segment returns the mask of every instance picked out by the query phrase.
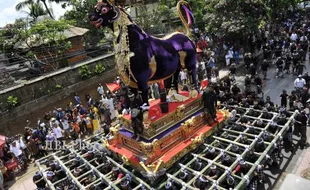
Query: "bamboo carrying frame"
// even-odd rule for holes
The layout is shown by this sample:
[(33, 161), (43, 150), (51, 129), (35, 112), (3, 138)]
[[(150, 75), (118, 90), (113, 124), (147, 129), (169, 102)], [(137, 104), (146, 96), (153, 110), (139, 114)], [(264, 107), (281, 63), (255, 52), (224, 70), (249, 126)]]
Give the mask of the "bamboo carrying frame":
[[(267, 157), (272, 154), (276, 144), (281, 141), (284, 136), (293, 122), (292, 122), (298, 113), (296, 112), (287, 112), (286, 123), (283, 125), (277, 125), (278, 129), (278, 134), (272, 134), (272, 141), (264, 141), (265, 149), (263, 152), (253, 152), (257, 157), (255, 162), (246, 162), (250, 167), (246, 175), (242, 177), (232, 174), (232, 172), (238, 164), (238, 159), (243, 158), (244, 160), (248, 150), (253, 150), (258, 139), (262, 137), (269, 129), (270, 123), (275, 121), (279, 114), (274, 112), (267, 112), (272, 115), (272, 119), (266, 119), (262, 118), (262, 110), (253, 110), (260, 115), (256, 117), (248, 115), (251, 108), (234, 107), (237, 111), (236, 120), (237, 123), (241, 117), (246, 117), (253, 122), (258, 119), (263, 120), (266, 125), (262, 128), (251, 125), (241, 124), (246, 128), (242, 131), (233, 130), (230, 126), (218, 130), (227, 132), (229, 137), (234, 140), (230, 140), (222, 137), (215, 132), (214, 134), (206, 138), (204, 142), (196, 149), (198, 150), (187, 154), (179, 163), (174, 164), (171, 168), (167, 168), (166, 175), (159, 178), (156, 182), (152, 184), (146, 179), (135, 172), (133, 173), (127, 168), (131, 168), (118, 163), (123, 159), (106, 156), (113, 166), (119, 167), (120, 171), (124, 174), (128, 174), (129, 175), (113, 182), (110, 178), (112, 171), (107, 174), (102, 174), (98, 169), (98, 167), (93, 166), (91, 163), (83, 158), (84, 153), (79, 150), (75, 150), (74, 147), (69, 148), (69, 151), (74, 154), (82, 160), (84, 166), (91, 169), (77, 178), (73, 176), (72, 171), (66, 166), (71, 160), (64, 162), (62, 161), (70, 154), (62, 155), (62, 151), (58, 151), (36, 161), (36, 164), (39, 170), (43, 172), (43, 177), (47, 184), (52, 189), (56, 189), (55, 186), (67, 180), (72, 183), (79, 189), (92, 189), (91, 187), (96, 184), (104, 183), (106, 187), (105, 189), (121, 189), (120, 184), (123, 180), (126, 180), (130, 176), (133, 185), (131, 186), (133, 190), (146, 189), (165, 189), (165, 184), (172, 181), (183, 189), (197, 189), (194, 184), (200, 175), (204, 175), (208, 180), (210, 185), (208, 189), (226, 189), (221, 186), (222, 182), (226, 179), (226, 175), (230, 174), (235, 180), (237, 182), (234, 189), (244, 189), (250, 182), (253, 177), (254, 173), (259, 165), (265, 162)], [(67, 176), (65, 179), (52, 183), (48, 180), (44, 171), (45, 169), (41, 162), (47, 159), (53, 159), (60, 164), (61, 168), (66, 172)], [(223, 173), (217, 180), (213, 180), (207, 177), (205, 173), (210, 167), (212, 165), (216, 165)], [(213, 160), (207, 159), (203, 154), (207, 147), (214, 147), (219, 153)], [(221, 157), (223, 153), (230, 155), (235, 161), (228, 167), (219, 163)], [(86, 176), (92, 173), (96, 176), (96, 180), (84, 187), (80, 182), (81, 177)], [(193, 170), (192, 165), (197, 159), (206, 164), (199, 171)], [(177, 176), (184, 170), (192, 176), (187, 182), (183, 181)], [(229, 150), (233, 144), (244, 150), (241, 154), (237, 154)], [(248, 137), (250, 144), (243, 144), (239, 142), (242, 135)], [(220, 148), (214, 145), (216, 140), (223, 144), (228, 145), (224, 148)], [(92, 145), (96, 142), (91, 142), (89, 137), (89, 139), (82, 140), (85, 145)], [(255, 129), (257, 134), (250, 133), (250, 129)], [(103, 138), (103, 134), (96, 134), (99, 138)], [(199, 148), (203, 151), (198, 151)]]

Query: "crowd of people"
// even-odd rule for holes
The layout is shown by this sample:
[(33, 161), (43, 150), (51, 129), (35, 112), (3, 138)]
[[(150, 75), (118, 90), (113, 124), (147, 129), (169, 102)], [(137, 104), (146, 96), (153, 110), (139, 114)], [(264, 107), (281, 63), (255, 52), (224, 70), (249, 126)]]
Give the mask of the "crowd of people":
[[(251, 51), (243, 54), (243, 50), (238, 50), (232, 46), (224, 44), (224, 48), (227, 52), (225, 56), (226, 64), (229, 68), (231, 77), (227, 77), (221, 81), (215, 82), (212, 77), (217, 78), (219, 75), (219, 67), (216, 62), (216, 51), (206, 50), (207, 59), (199, 59), (198, 70), (198, 80), (201, 81), (207, 78), (210, 82), (208, 90), (214, 94), (214, 101), (205, 103), (205, 107), (212, 107), (215, 100), (220, 102), (224, 105), (238, 105), (242, 107), (283, 113), (287, 110), (295, 111), (299, 110), (300, 114), (296, 117), (295, 126), (296, 131), (301, 135), (300, 146), (306, 148), (306, 127), (308, 123), (308, 117), (309, 113), (308, 109), (310, 80), (310, 76), (304, 72), (306, 56), (308, 52), (308, 38), (310, 41), (310, 21), (303, 15), (296, 13), (291, 18), (286, 20), (279, 26), (275, 27), (271, 30), (267, 28), (262, 29), (260, 33), (260, 47), (263, 52), (263, 60), (261, 60)], [(3, 147), (1, 156), (0, 167), (2, 166), (2, 173), (6, 180), (10, 178), (5, 169), (5, 163), (15, 158), (18, 160), (18, 166), (20, 170), (26, 170), (29, 163), (31, 163), (31, 159), (37, 159), (46, 155), (55, 148), (54, 142), (58, 141), (61, 142), (82, 138), (100, 132), (109, 133), (109, 128), (119, 115), (130, 112), (133, 109), (140, 106), (139, 97), (136, 92), (131, 92), (118, 76), (113, 83), (120, 85), (117, 91), (105, 91), (103, 86), (99, 84), (97, 90), (99, 96), (93, 97), (86, 92), (84, 99), (78, 94), (74, 95), (73, 100), (66, 107), (60, 108), (55, 108), (53, 111), (45, 113), (42, 119), (38, 120), (35, 126), (26, 126), (24, 134), (17, 135), (13, 137), (7, 138), (6, 145)], [(263, 80), (269, 77), (268, 72), (272, 65), (276, 65), (277, 69), (277, 73), (276, 77), (285, 77), (285, 75), (292, 74), (297, 77), (293, 85), (297, 88), (289, 94), (284, 90), (280, 96), (281, 100), (281, 105), (277, 105), (271, 100), (269, 96), (264, 97), (262, 89)], [(244, 62), (246, 71), (246, 75), (244, 83), (244, 89), (240, 88), (235, 81), (235, 77), (237, 70), (236, 65), (240, 64), (242, 57)], [(159, 99), (161, 91), (165, 88), (161, 82), (150, 86), (150, 98)], [(187, 90), (188, 78), (186, 72), (180, 72), (180, 84), (183, 90)], [(211, 110), (211, 117), (215, 119), (214, 110)], [(52, 145), (50, 150), (46, 148), (46, 144)], [(263, 73), (258, 73), (259, 69)]]

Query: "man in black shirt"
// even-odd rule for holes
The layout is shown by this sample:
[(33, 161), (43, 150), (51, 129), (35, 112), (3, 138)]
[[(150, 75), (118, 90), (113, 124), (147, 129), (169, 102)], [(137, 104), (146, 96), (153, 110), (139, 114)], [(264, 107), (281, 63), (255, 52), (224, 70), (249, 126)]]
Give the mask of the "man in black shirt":
[(308, 119), (304, 110), (302, 110), (300, 114), (296, 117), (295, 122), (296, 120), (295, 125), (295, 126), (297, 130), (301, 135), (301, 138), (299, 142), (301, 148), (303, 149), (307, 142), (307, 119)]
[(283, 75), (283, 71), (284, 63), (281, 57), (278, 57), (276, 61), (277, 71), (276, 79), (277, 78), (281, 76), (282, 79)]
[(206, 154), (205, 152), (205, 157), (212, 160), (217, 156), (217, 154), (214, 147), (208, 147)]
[(50, 171), (47, 171), (46, 175), (48, 180), (52, 183), (54, 183), (58, 181), (58, 179), (54, 172)]
[(136, 97), (134, 93), (129, 93), (128, 95), (130, 102), (130, 107), (131, 109), (138, 108), (142, 105), (142, 98), (141, 100), (139, 93)]
[(287, 106), (287, 100), (288, 94), (287, 96), (286, 90), (283, 90), (282, 94), (280, 95), (281, 99), (281, 107), (282, 107), (286, 108)]
[(257, 73), (256, 68), (252, 62), (250, 65), (249, 72), (250, 76), (251, 74), (251, 78), (255, 78), (254, 77), (256, 74)]
[(309, 89), (310, 79), (310, 75), (309, 77), (308, 72), (304, 73), (304, 75), (302, 77), (302, 79), (303, 77), (306, 82), (306, 85)]
[(249, 76), (250, 75), (246, 75), (245, 80), (245, 85), (246, 87), (251, 85), (251, 80)]
[(211, 87), (207, 87), (204, 91), (202, 97), (204, 108), (204, 110), (205, 114), (210, 116), (213, 121), (216, 121), (216, 114), (217, 100), (217, 96), (214, 91), (214, 89), (210, 86)]
[(246, 175), (249, 170), (249, 165), (242, 159), (238, 161), (238, 165), (237, 166), (233, 171), (232, 173), (237, 175), (242, 176)]
[(270, 100), (270, 96), (268, 96), (267, 95), (265, 104), (268, 104), (272, 107), (274, 107), (274, 103)]
[(267, 60), (265, 59), (264, 59), (262, 64), (261, 67), (263, 73), (264, 79), (265, 80), (267, 76), (267, 72), (269, 67), (269, 64)]
[(253, 109), (257, 110), (261, 110), (262, 108), (262, 106), (258, 104), (260, 103), (256, 100), (254, 100), (253, 105), (254, 103), (253, 108)]
[(253, 150), (249, 150), (247, 154), (246, 155), (246, 161), (253, 163), (255, 163), (258, 158), (258, 156), (256, 156)]
[(216, 180), (220, 177), (221, 173), (217, 168), (216, 165), (212, 165), (211, 167), (210, 165), (210, 169), (207, 173), (207, 177), (212, 178), (210, 179)]
[(296, 65), (297, 73), (297, 75), (302, 75), (305, 68), (306, 69), (307, 69), (305, 65), (300, 62)]
[(36, 185), (38, 190), (42, 190), (46, 188), (46, 183), (41, 172), (39, 171), (37, 171), (33, 177), (33, 181)]
[(231, 65), (229, 71), (230, 69), (230, 74), (234, 77), (236, 73), (236, 69), (235, 64), (233, 64)]
[(231, 89), (231, 90), (234, 95), (234, 96), (238, 95), (241, 91), (239, 87), (235, 84), (234, 84)]
[(133, 128), (134, 133), (133, 137), (134, 139), (139, 140), (140, 138), (140, 136), (143, 132), (144, 125), (143, 124), (143, 114), (141, 109), (133, 108), (131, 111), (132, 128)]

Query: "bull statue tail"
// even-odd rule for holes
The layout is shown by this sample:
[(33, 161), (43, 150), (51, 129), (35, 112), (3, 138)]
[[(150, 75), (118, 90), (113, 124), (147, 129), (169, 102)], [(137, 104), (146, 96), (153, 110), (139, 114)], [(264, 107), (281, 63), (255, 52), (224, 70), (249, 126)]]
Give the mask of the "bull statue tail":
[[(177, 11), (178, 15), (184, 26), (186, 30), (186, 35), (189, 36), (190, 36), (190, 28), (192, 24), (194, 21), (194, 17), (189, 5), (189, 3), (183, 0), (179, 0), (181, 1), (178, 1), (177, 6)], [(187, 19), (187, 23), (182, 13), (182, 8), (185, 11)]]

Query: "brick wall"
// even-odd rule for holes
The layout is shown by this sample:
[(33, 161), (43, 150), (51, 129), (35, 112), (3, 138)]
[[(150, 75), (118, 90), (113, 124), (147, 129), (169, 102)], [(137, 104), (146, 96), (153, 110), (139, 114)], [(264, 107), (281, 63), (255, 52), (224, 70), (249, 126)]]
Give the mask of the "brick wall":
[[(0, 131), (4, 131), (8, 123), (12, 122), (15, 118), (23, 116), (41, 108), (43, 108), (60, 100), (70, 94), (75, 92), (76, 89), (83, 90), (83, 88), (87, 88), (88, 86), (95, 85), (100, 81), (113, 78), (116, 76), (114, 54), (109, 54), (111, 55), (102, 56), (89, 61), (75, 65), (71, 67), (67, 67), (49, 74), (27, 82), (11, 88), (0, 91)], [(107, 70), (103, 74), (95, 76), (87, 80), (81, 80), (79, 73), (79, 69), (84, 65), (88, 65), (90, 69), (94, 68), (96, 64), (103, 64)], [(5, 111), (6, 107), (7, 97), (11, 95), (18, 97), (18, 101), (22, 104), (10, 111)], [(58, 90), (54, 87), (58, 84), (64, 88)], [(49, 89), (50, 93), (46, 94)]]
[(84, 65), (88, 65), (91, 70), (94, 69), (96, 64), (103, 64), (107, 71), (113, 69), (115, 64), (114, 55), (110, 53), (110, 55), (101, 56), (97, 58), (87, 61), (71, 66), (52, 72), (31, 80), (27, 81), (23, 84), (20, 84), (10, 88), (0, 91), (0, 113), (5, 111), (7, 106), (6, 101), (7, 103), (7, 97), (11, 95), (18, 97), (21, 106), (27, 103), (36, 99), (47, 95), (55, 91), (55, 87), (57, 84), (63, 87), (67, 87), (75, 84), (82, 81), (79, 73), (79, 69)]
[[(70, 49), (66, 51), (65, 56), (69, 58), (67, 60), (69, 65), (77, 63), (82, 61), (86, 59), (87, 57), (83, 44), (83, 37), (81, 36), (76, 36), (78, 37), (69, 38), (68, 41), (70, 41), (72, 45)], [(33, 49), (34, 53), (39, 60), (49, 65), (44, 66), (44, 70), (48, 72), (49, 71), (53, 71), (56, 65), (57, 60), (59, 64), (60, 60), (60, 59), (55, 57), (57, 49), (55, 50), (51, 50), (48, 52), (42, 51), (45, 49), (41, 49), (45, 47), (40, 46), (40, 47)]]

